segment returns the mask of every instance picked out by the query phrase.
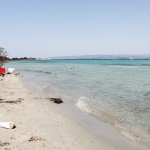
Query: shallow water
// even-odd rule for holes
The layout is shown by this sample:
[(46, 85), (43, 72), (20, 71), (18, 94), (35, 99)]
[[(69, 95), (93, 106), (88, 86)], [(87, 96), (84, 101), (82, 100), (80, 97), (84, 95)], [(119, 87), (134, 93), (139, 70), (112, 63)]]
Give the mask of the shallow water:
[(37, 87), (40, 91), (45, 93), (51, 96), (60, 97), (66, 101), (72, 101), (77, 107), (95, 117), (104, 121), (112, 123), (115, 127), (119, 128), (122, 133), (126, 136), (134, 140), (135, 139), (139, 141), (143, 139), (146, 144), (150, 141), (150, 76), (150, 60), (45, 60), (39, 61), (12, 61), (5, 65), (7, 67), (12, 67), (16, 68), (16, 71), (21, 73), (32, 85)]

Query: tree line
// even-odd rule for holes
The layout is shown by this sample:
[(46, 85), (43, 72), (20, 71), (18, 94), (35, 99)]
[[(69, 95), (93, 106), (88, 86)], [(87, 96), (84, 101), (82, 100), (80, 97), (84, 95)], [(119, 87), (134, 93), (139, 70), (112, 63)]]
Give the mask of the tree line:
[(31, 58), (26, 57), (22, 57), (20, 58), (16, 57), (14, 58), (9, 59), (11, 58), (8, 59), (11, 60), (35, 60), (36, 58), (29, 57)]
[(8, 61), (13, 60), (34, 60), (37, 58), (30, 58), (26, 57), (16, 58), (18, 57), (14, 58), (11, 58), (11, 59), (7, 57), (8, 54), (6, 50), (2, 47), (0, 47), (0, 67), (5, 63)]
[(0, 67), (6, 62), (10, 59), (7, 57), (7, 52), (4, 48), (0, 47)]

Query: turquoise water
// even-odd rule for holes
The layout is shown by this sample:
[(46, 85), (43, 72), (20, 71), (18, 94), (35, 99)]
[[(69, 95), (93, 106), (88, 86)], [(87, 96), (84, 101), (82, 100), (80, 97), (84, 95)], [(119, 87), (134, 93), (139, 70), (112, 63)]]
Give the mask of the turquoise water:
[(5, 65), (7, 67), (12, 67), (16, 68), (16, 71), (21, 73), (27, 81), (31, 83), (35, 86), (42, 92), (50, 96), (57, 97), (61, 97), (65, 102), (70, 101), (80, 109), (93, 116), (97, 118), (111, 123), (121, 131), (125, 135), (132, 139), (136, 139), (140, 141), (140, 138), (145, 140), (148, 144), (150, 140), (150, 60), (40, 60), (38, 61), (14, 61), (10, 62)]

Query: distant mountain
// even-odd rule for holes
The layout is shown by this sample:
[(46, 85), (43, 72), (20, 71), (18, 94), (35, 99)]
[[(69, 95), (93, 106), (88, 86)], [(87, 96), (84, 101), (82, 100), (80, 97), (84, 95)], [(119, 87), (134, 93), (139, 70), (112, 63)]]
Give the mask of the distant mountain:
[(137, 59), (150, 59), (150, 54), (136, 55), (131, 55), (123, 54), (125, 55), (121, 54), (119, 55), (88, 55), (74, 56), (64, 56), (52, 57), (46, 58), (49, 59), (103, 59), (101, 60), (106, 59), (131, 59), (129, 60), (134, 59), (132, 60)]

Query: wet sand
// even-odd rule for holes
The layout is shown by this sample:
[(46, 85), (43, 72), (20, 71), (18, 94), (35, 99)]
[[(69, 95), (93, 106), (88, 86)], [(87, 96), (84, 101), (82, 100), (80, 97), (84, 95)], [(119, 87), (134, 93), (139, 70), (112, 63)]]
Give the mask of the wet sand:
[[(119, 132), (111, 126), (101, 122), (97, 127), (95, 123), (95, 133), (99, 130), (101, 134), (97, 135), (92, 132), (79, 121), (71, 115), (60, 106), (63, 104), (56, 104), (51, 101), (49, 101), (47, 96), (37, 91), (22, 80), (22, 76), (20, 75), (17, 76), (13, 74), (4, 76), (4, 78), (0, 76), (0, 122), (14, 122), (17, 128), (11, 129), (0, 128), (0, 149), (15, 150), (26, 150), (24, 149), (33, 150), (33, 149), (40, 150), (49, 150), (53, 149), (58, 150), (128, 150), (139, 150), (143, 149), (137, 144), (119, 134)], [(93, 125), (91, 121), (87, 123)]]

